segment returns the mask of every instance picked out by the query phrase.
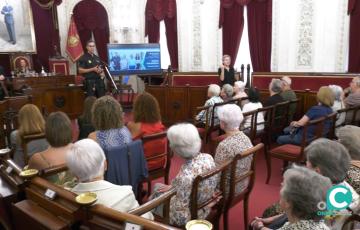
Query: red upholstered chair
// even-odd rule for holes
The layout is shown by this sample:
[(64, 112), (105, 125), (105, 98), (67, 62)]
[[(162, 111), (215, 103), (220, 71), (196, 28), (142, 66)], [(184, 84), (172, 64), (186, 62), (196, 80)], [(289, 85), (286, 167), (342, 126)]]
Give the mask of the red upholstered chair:
[[(303, 127), (302, 142), (300, 146), (292, 144), (287, 144), (276, 147), (267, 152), (266, 151), (267, 171), (267, 177), (266, 182), (268, 185), (271, 175), (271, 158), (275, 158), (280, 159), (285, 161), (296, 162), (300, 162), (304, 161), (304, 150), (307, 145), (312, 141), (316, 139), (324, 136), (324, 124), (328, 117), (323, 117), (318, 119), (310, 121)], [(308, 139), (307, 134), (310, 127), (314, 127), (315, 130), (313, 139)]]
[[(241, 154), (236, 155), (231, 162), (230, 171), (230, 180), (226, 187), (229, 187), (229, 193), (226, 198), (223, 215), (224, 229), (227, 230), (228, 228), (228, 213), (231, 208), (243, 200), (244, 210), (244, 229), (248, 229), (248, 208), (249, 196), (253, 188), (255, 181), (255, 169), (256, 155), (264, 146), (261, 142), (255, 146), (249, 149)], [(239, 162), (245, 158), (252, 156), (253, 158), (251, 162), (251, 166), (249, 171), (243, 175), (237, 175), (237, 166)], [(246, 188), (242, 192), (238, 194), (236, 192), (236, 185), (241, 182), (245, 182), (243, 181), (248, 180), (248, 184)]]
[[(149, 175), (147, 179), (148, 189), (148, 196), (151, 192), (151, 181), (159, 178), (164, 177), (165, 184), (169, 184), (169, 173), (171, 164), (171, 160), (172, 154), (168, 147), (168, 142), (166, 137), (167, 133), (166, 131), (159, 133), (148, 135), (142, 137), (143, 146), (148, 145), (148, 144), (152, 145), (152, 152), (146, 152), (147, 149), (144, 148), (146, 158), (148, 164), (148, 171)], [(161, 164), (160, 167), (149, 167), (152, 162), (162, 162), (162, 166)], [(165, 144), (161, 143), (165, 140)]]

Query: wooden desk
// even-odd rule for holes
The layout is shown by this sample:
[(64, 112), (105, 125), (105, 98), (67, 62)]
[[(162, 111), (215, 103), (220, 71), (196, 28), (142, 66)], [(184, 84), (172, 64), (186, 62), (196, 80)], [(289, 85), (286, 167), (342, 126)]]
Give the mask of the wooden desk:
[(10, 85), (13, 90), (19, 90), (23, 87), (31, 87), (32, 89), (47, 88), (51, 86), (52, 87), (62, 87), (67, 86), (70, 84), (75, 84), (75, 76), (73, 75), (66, 76), (62, 75), (56, 75), (58, 76), (37, 77), (17, 77), (10, 79), (8, 79), (7, 84)]

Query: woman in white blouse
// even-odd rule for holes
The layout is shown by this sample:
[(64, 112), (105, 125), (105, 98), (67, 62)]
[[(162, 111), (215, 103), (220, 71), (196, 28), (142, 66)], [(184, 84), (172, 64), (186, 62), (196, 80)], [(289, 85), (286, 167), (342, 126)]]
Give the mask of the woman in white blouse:
[[(248, 93), (248, 98), (249, 102), (244, 105), (242, 109), (243, 114), (244, 113), (256, 110), (263, 107), (262, 103), (260, 101), (260, 96), (259, 91), (255, 88), (249, 88)], [(244, 121), (243, 126), (244, 130), (245, 130), (251, 126), (251, 116), (246, 116), (245, 118), (244, 116)], [(257, 116), (257, 123), (263, 123), (264, 121), (264, 117), (263, 113), (258, 113)], [(265, 125), (261, 124), (257, 126), (257, 131), (263, 130)]]

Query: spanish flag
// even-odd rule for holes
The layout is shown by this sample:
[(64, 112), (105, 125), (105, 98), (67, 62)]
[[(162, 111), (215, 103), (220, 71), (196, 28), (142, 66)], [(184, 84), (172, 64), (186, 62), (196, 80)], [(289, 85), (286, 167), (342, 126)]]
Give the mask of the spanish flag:
[(68, 32), (67, 42), (66, 47), (66, 51), (72, 61), (75, 62), (84, 54), (83, 48), (80, 40), (78, 32), (73, 16), (71, 16), (71, 19)]

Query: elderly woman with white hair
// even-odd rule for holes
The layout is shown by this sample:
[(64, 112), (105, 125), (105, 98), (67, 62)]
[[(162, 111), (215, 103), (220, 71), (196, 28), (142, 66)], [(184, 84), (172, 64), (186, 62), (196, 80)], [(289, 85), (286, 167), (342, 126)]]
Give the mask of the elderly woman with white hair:
[[(253, 147), (252, 143), (248, 137), (243, 132), (239, 130), (240, 125), (243, 120), (243, 116), (241, 110), (238, 105), (232, 104), (223, 105), (219, 110), (220, 127), (225, 131), (225, 139), (220, 142), (216, 150), (215, 157), (215, 162), (218, 164), (231, 160), (238, 154), (241, 154), (249, 148)], [(246, 174), (250, 170), (252, 158), (252, 155), (238, 162), (237, 169), (237, 173), (240, 175)], [(242, 183), (238, 183), (236, 189), (236, 193), (239, 193), (245, 189), (249, 181), (245, 181)]]
[[(295, 167), (287, 170), (284, 174), (284, 178), (280, 192), (280, 205), (288, 218), (288, 221), (281, 227), (277, 230), (302, 230), (306, 229), (317, 230), (327, 230), (329, 229), (322, 220), (324, 216), (318, 215), (318, 203), (326, 201), (326, 194), (331, 185), (331, 181), (327, 178), (315, 172), (303, 167)], [(270, 217), (266, 219), (255, 217), (255, 220), (251, 224), (254, 230), (275, 229), (266, 227), (265, 226), (269, 225), (272, 220)]]
[(349, 169), (347, 172), (346, 182), (350, 184), (359, 195), (360, 193), (360, 127), (348, 125), (342, 127), (337, 130), (338, 141), (345, 146), (349, 152), (351, 159), (351, 164)]
[(233, 98), (234, 91), (232, 86), (229, 84), (224, 84), (221, 90), (221, 91), (220, 95), (224, 102), (226, 102), (232, 100)]
[[(70, 190), (77, 194), (88, 192), (96, 193), (97, 197), (97, 203), (122, 212), (127, 212), (139, 206), (134, 194), (131, 186), (121, 186), (113, 184), (104, 180), (104, 172), (106, 168), (105, 154), (100, 145), (93, 140), (89, 139), (82, 139), (71, 146), (71, 147), (66, 157), (66, 163), (71, 173), (78, 178), (79, 183)], [(153, 216), (150, 212), (143, 215), (144, 218), (153, 219)]]
[[(210, 84), (208, 88), (208, 90), (207, 95), (209, 99), (205, 102), (204, 107), (208, 106), (212, 106), (216, 104), (216, 103), (220, 103), (224, 101), (223, 100), (220, 96), (221, 89), (220, 86), (219, 86), (215, 84)], [(200, 113), (196, 116), (196, 120), (201, 122), (204, 123), (206, 122), (206, 112), (208, 111), (203, 110), (199, 112)], [(215, 115), (215, 123), (218, 124), (218, 121), (217, 110), (216, 108)], [(211, 120), (211, 117), (208, 118)]]
[[(215, 168), (215, 163), (211, 155), (203, 153), (200, 153), (201, 141), (199, 134), (195, 126), (191, 124), (184, 123), (172, 126), (168, 130), (167, 135), (170, 145), (171, 150), (177, 155), (184, 159), (185, 161), (177, 175), (172, 181), (171, 185), (156, 184), (154, 187), (154, 193), (151, 198), (154, 198), (160, 195), (160, 194), (173, 188), (176, 190), (176, 195), (171, 199), (170, 206), (170, 224), (181, 226), (185, 225), (190, 219), (191, 215), (189, 207), (193, 180), (199, 175), (207, 172)], [(212, 196), (217, 186), (216, 178), (210, 178), (203, 182), (199, 189), (199, 202), (202, 202)], [(202, 219), (206, 218), (210, 211), (210, 207), (205, 207), (199, 214), (198, 218)], [(156, 209), (155, 213), (160, 214), (162, 213), (161, 209)]]
[[(332, 107), (333, 112), (337, 112), (338, 110), (343, 109), (345, 108), (345, 104), (343, 100), (343, 88), (337, 85), (329, 85), (329, 87), (332, 91), (334, 95), (334, 102)], [(336, 126), (343, 124), (345, 120), (346, 114), (344, 113), (342, 113), (337, 115)]]
[(248, 96), (245, 91), (245, 86), (246, 86), (244, 82), (242, 81), (236, 81), (234, 84), (234, 91), (235, 95), (234, 95), (233, 99), (239, 99), (244, 98)]

